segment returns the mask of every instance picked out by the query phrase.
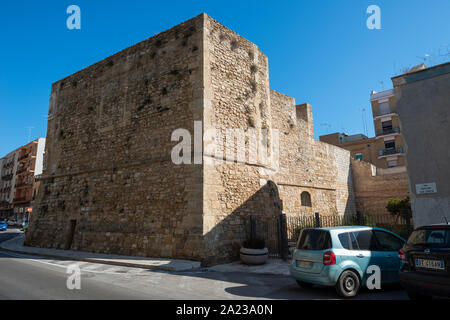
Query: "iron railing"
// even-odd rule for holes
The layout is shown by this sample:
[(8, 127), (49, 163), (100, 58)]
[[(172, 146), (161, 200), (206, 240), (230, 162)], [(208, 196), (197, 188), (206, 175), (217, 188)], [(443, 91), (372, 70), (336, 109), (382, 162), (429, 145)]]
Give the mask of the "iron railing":
[(400, 133), (400, 128), (388, 128), (390, 129), (385, 129), (376, 131), (376, 136), (380, 136), (384, 135)]
[(403, 148), (399, 147), (400, 148), (395, 148), (383, 149), (379, 150), (379, 156), (383, 156), (395, 154), (402, 154), (403, 152)]

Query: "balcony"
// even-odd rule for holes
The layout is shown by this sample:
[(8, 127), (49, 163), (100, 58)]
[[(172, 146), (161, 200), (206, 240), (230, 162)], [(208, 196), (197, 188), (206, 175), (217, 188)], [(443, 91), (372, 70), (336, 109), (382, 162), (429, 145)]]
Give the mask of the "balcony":
[(28, 158), (28, 154), (24, 155), (18, 158), (18, 161), (20, 161), (24, 160)]
[(18, 197), (13, 199), (13, 203), (27, 202), (30, 200), (25, 197)]
[(381, 157), (386, 156), (399, 154), (403, 154), (403, 148), (399, 147), (400, 148), (395, 148), (383, 149), (379, 150), (379, 155), (377, 156)]
[(400, 134), (400, 128), (383, 128), (385, 129), (376, 131), (376, 137), (378, 137), (390, 135)]
[(32, 173), (35, 171), (33, 170), (32, 170), (28, 167), (24, 167), (22, 168), (21, 168), (16, 171), (16, 175), (19, 175), (23, 173)]
[(388, 110), (389, 111), (379, 112), (374, 112), (373, 114), (374, 120), (381, 117), (388, 116), (395, 116), (397, 115), (396, 111)]
[(32, 184), (30, 183), (20, 183), (15, 186), (17, 188), (32, 187)]
[(13, 176), (12, 172), (11, 174), (5, 175), (0, 178), (3, 180), (7, 180), (5, 181), (10, 180), (11, 180)]

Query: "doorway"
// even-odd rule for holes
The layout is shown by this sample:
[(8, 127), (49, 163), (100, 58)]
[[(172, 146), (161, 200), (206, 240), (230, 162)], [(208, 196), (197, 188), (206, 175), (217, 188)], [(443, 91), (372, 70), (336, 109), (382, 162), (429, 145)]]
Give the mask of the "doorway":
[(70, 220), (69, 230), (66, 239), (64, 249), (66, 250), (70, 250), (71, 246), (72, 246), (73, 240), (75, 234), (76, 224), (76, 220)]

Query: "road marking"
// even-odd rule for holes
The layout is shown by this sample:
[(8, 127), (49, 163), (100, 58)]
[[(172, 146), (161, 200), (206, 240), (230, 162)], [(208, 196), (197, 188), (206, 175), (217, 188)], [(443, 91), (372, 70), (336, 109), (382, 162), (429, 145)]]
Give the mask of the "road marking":
[[(127, 270), (127, 267), (112, 267), (102, 271), (97, 271), (94, 269), (99, 269), (108, 265), (104, 264), (100, 264), (87, 262), (83, 261), (73, 261), (67, 260), (63, 261), (51, 260), (45, 261), (43, 260), (27, 258), (28, 261), (32, 261), (53, 266), (66, 269), (68, 265), (75, 265), (79, 267), (81, 271), (92, 273), (104, 274), (108, 274), (123, 275), (129, 273), (130, 270)], [(18, 258), (23, 257), (28, 257), (28, 255), (12, 253), (10, 252), (2, 252), (2, 253), (10, 256)], [(131, 273), (139, 273), (147, 270), (142, 268), (140, 272), (135, 271)], [(123, 270), (127, 272), (115, 272)], [(81, 267), (81, 266), (89, 265), (85, 267)], [(133, 269), (138, 269), (137, 267)]]

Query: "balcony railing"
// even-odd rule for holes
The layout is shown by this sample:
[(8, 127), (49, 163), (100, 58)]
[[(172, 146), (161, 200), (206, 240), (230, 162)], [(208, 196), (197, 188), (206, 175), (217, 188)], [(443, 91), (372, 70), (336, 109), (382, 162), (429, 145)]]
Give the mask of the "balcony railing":
[(16, 188), (29, 187), (33, 186), (32, 185), (31, 183), (20, 183), (16, 185)]
[(392, 148), (379, 150), (379, 156), (383, 156), (395, 154), (402, 154), (403, 152), (403, 148), (399, 147), (400, 148)]
[(400, 128), (391, 128), (389, 129), (385, 129), (376, 131), (376, 136), (380, 136), (392, 134), (399, 134), (400, 132)]
[(1, 177), (3, 181), (4, 180), (11, 180), (13, 176), (12, 172), (11, 174), (5, 175)]
[(24, 155), (18, 158), (18, 161), (20, 161), (28, 158), (28, 154), (27, 154), (25, 155)]
[(34, 170), (32, 170), (28, 167), (25, 167), (21, 168), (16, 171), (16, 175), (18, 175), (25, 172), (34, 172)]
[(17, 197), (19, 198), (15, 198), (14, 197), (13, 202), (22, 202), (27, 201), (27, 198), (25, 197)]

